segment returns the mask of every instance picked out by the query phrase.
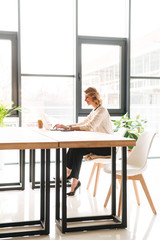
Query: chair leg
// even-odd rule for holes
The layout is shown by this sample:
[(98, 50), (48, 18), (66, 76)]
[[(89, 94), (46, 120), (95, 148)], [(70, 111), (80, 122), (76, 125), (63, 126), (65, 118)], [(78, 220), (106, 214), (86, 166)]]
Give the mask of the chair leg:
[(97, 166), (97, 165), (98, 164), (94, 163), (90, 176), (87, 186), (87, 191), (89, 189), (90, 185), (92, 179)]
[(105, 201), (104, 206), (105, 207), (107, 207), (108, 202), (111, 195), (111, 184), (110, 187)]
[[(138, 192), (137, 185), (135, 180), (132, 180), (135, 192), (137, 203), (139, 206), (140, 204), (139, 196)], [(122, 194), (121, 187), (120, 188), (119, 202), (118, 211), (118, 215), (120, 218), (121, 213), (122, 203)], [(120, 185), (121, 186), (121, 180), (119, 179), (118, 178)]]
[[(120, 186), (121, 186), (121, 179), (119, 177), (118, 181)], [(118, 184), (117, 185), (118, 187)]]
[(147, 187), (144, 179), (141, 173), (139, 176), (139, 179), (141, 183), (143, 189), (147, 198), (153, 212), (154, 214), (158, 213), (156, 211), (153, 203), (150, 195)]
[(97, 170), (95, 184), (93, 196), (95, 197), (96, 195), (98, 184), (101, 167), (101, 165), (99, 162), (97, 165)]
[(135, 192), (137, 203), (139, 205), (140, 205), (140, 201), (138, 191), (137, 184), (135, 180), (132, 180)]
[[(110, 187), (108, 191), (108, 192), (104, 205), (104, 207), (106, 207), (108, 203), (109, 199), (111, 195), (111, 184)], [(121, 187), (121, 181), (122, 180), (118, 179), (120, 185)], [(115, 183), (117, 184), (117, 182)], [(118, 186), (119, 185), (117, 185), (117, 186)]]

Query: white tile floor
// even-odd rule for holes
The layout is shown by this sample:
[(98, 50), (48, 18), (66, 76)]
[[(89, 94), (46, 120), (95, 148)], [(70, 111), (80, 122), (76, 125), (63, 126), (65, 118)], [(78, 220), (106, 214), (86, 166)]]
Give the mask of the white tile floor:
[[(148, 167), (144, 175), (148, 187), (155, 206), (157, 211), (157, 215), (153, 214), (141, 188), (140, 184), (138, 183), (141, 206), (137, 206), (132, 183), (128, 181), (128, 225), (126, 229), (105, 230), (82, 232), (70, 233), (62, 234), (55, 225), (55, 217), (54, 213), (55, 209), (55, 198), (54, 189), (51, 189), (51, 210), (50, 215), (51, 219), (50, 230), (50, 235), (44, 236), (27, 237), (28, 240), (32, 239), (39, 240), (67, 240), (90, 239), (95, 240), (99, 239), (112, 240), (110, 239), (119, 240), (148, 240), (159, 239), (160, 233), (160, 192), (159, 185), (160, 177), (159, 173), (160, 165), (160, 158), (148, 160)], [(101, 214), (110, 212), (110, 204), (106, 210), (103, 206), (110, 182), (110, 176), (101, 171), (100, 182), (96, 198), (93, 195), (93, 182), (88, 192), (86, 189), (88, 178), (92, 167), (92, 163), (83, 163), (80, 179), (82, 183), (81, 192), (77, 192), (76, 196), (68, 198), (67, 202), (68, 210), (68, 216), (77, 216)], [(33, 220), (39, 218), (39, 190), (31, 190), (30, 184), (28, 182), (28, 166), (26, 166), (26, 187), (25, 191), (8, 191), (0, 192), (0, 222), (16, 221), (21, 220)], [(12, 176), (13, 180), (17, 173), (18, 169), (16, 165), (11, 167), (5, 165), (6, 173), (4, 170), (0, 170), (0, 177)], [(27, 239), (22, 237), (13, 239)]]

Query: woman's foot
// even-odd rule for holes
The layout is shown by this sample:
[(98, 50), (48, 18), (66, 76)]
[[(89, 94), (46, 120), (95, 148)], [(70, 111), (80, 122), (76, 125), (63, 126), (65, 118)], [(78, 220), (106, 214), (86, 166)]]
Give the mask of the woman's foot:
[(81, 186), (81, 182), (76, 179), (73, 179), (73, 180), (71, 188), (71, 192), (67, 193), (68, 196), (74, 196), (77, 189)]

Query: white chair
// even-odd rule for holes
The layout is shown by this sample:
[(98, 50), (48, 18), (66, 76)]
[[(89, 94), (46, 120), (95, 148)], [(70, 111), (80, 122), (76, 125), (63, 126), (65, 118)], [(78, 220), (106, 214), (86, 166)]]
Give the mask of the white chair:
[[(132, 150), (127, 160), (127, 180), (132, 180), (135, 192), (137, 202), (138, 206), (140, 203), (136, 182), (136, 180), (139, 180), (153, 212), (156, 215), (156, 211), (150, 195), (148, 190), (144, 179), (142, 173), (146, 168), (147, 164), (147, 160), (150, 149), (154, 138), (156, 134), (155, 132), (151, 131), (144, 131), (139, 137), (137, 141), (136, 145)], [(118, 163), (116, 167), (116, 177), (120, 182), (121, 184), (121, 163)], [(106, 207), (110, 197), (111, 193), (111, 186), (110, 186), (104, 205), (104, 207)], [(111, 174), (111, 164), (107, 164), (106, 166), (105, 164), (104, 170), (105, 172)], [(120, 190), (119, 205), (118, 212), (118, 216), (120, 216), (121, 210), (121, 192)]]
[[(87, 186), (87, 190), (89, 189), (92, 179), (96, 169), (97, 169), (96, 174), (95, 184), (94, 189), (93, 195), (95, 198), (96, 194), (99, 180), (100, 173), (100, 170), (107, 164), (111, 163), (111, 156), (107, 156), (103, 157), (101, 155), (101, 157), (94, 155), (95, 159), (94, 160), (90, 160), (94, 163), (93, 166), (90, 176)], [(114, 133), (116, 135), (123, 137), (125, 134), (127, 130), (126, 128), (120, 128), (118, 132)], [(120, 156), (120, 148), (117, 148), (116, 157), (118, 160)]]

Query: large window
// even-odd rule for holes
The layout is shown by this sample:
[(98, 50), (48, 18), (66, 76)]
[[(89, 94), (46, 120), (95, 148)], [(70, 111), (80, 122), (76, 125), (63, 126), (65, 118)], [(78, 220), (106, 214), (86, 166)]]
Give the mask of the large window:
[(135, 0), (131, 2), (131, 58), (131, 76), (141, 76), (160, 77), (160, 32), (159, 9), (159, 0)]
[(18, 66), (17, 49), (17, 33), (11, 32), (0, 32), (0, 101), (3, 101), (4, 104), (9, 104), (12, 100), (16, 106), (18, 103), (18, 98), (17, 94), (18, 86), (18, 75), (17, 71)]
[(13, 31), (17, 32), (18, 30), (18, 0), (0, 0), (0, 31)]
[(50, 117), (48, 118), (52, 123), (56, 119), (58, 120), (56, 121), (71, 122), (75, 121), (74, 116), (74, 104), (75, 72), (75, 68), (74, 64), (75, 60), (75, 13), (75, 0), (60, 0), (56, 1), (50, 0), (20, 0), (20, 10), (21, 16), (20, 20), (21, 52), (21, 87), (22, 93), (21, 98), (22, 102), (22, 106), (25, 110), (22, 115), (22, 125), (35, 126), (39, 117), (43, 113), (47, 114)]
[(156, 129), (160, 127), (159, 119), (160, 115), (160, 107), (159, 109), (160, 101), (159, 95), (160, 89), (160, 32), (159, 9), (159, 0), (143, 0), (139, 1), (135, 0), (131, 2), (131, 86), (131, 101), (130, 99), (131, 107), (131, 116), (139, 114), (148, 121), (148, 125), (152, 128)]
[(126, 102), (127, 82), (126, 84), (128, 70), (127, 72), (126, 56), (127, 44), (126, 38), (128, 37), (128, 0), (77, 0), (77, 21), (77, 44), (77, 69), (76, 73), (77, 81), (77, 93), (76, 91), (77, 102), (76, 106), (77, 112), (77, 116), (83, 116), (89, 113), (91, 109), (86, 106), (84, 100), (84, 91), (88, 86), (96, 87), (102, 96), (103, 104), (109, 111), (111, 115), (121, 115), (125, 113), (127, 106)]
[(46, 74), (73, 75), (74, 71), (74, 41), (75, 43), (74, 34), (74, 0), (60, 0), (56, 1), (50, 0), (20, 0), (21, 12), (21, 70), (22, 74), (26, 73), (33, 74)]
[[(82, 96), (84, 96), (84, 90), (89, 86), (93, 86), (97, 88), (101, 94), (103, 100), (103, 104), (111, 108), (120, 108), (120, 103), (121, 103), (119, 95), (120, 95), (120, 82), (121, 80), (120, 75), (121, 63), (120, 65), (121, 54), (121, 50), (120, 46), (109, 45), (95, 44), (82, 44), (81, 52), (82, 58), (81, 56), (82, 88)], [(82, 108), (89, 108), (84, 101), (82, 101)]]
[(127, 20), (127, 0), (78, 0), (78, 35), (92, 36), (111, 37), (126, 37), (127, 35), (127, 26), (128, 24), (126, 20)]
[(9, 40), (0, 39), (0, 57), (1, 55), (0, 62), (0, 87), (0, 92), (1, 100), (3, 100), (5, 102), (11, 102), (12, 80), (12, 69), (11, 65), (12, 61), (11, 60), (12, 56), (11, 51), (12, 48), (11, 41)]
[(153, 128), (158, 129), (160, 125), (159, 123), (160, 115), (160, 79), (150, 79), (146, 78), (142, 79), (134, 79), (134, 77), (131, 81), (131, 110), (132, 116), (134, 116), (138, 114), (140, 114), (142, 118), (148, 120), (148, 124), (147, 124), (149, 128)]
[(24, 109), (23, 113), (22, 118), (23, 125), (28, 126), (37, 126), (37, 119), (41, 118), (42, 114), (46, 114), (48, 120), (49, 120), (50, 124), (54, 124), (58, 122), (62, 121), (67, 124), (73, 121), (74, 113), (73, 108), (74, 110), (74, 78), (50, 77), (22, 77), (22, 105)]
[(87, 107), (84, 101), (84, 90), (90, 86), (94, 86), (99, 91), (103, 101), (104, 106), (109, 109), (110, 113), (115, 114), (120, 114), (125, 113), (125, 99), (126, 77), (125, 70), (126, 62), (125, 51), (126, 41), (121, 39), (94, 38), (79, 37), (78, 42), (78, 47), (77, 58), (78, 66), (77, 73), (78, 77), (77, 82), (78, 89), (77, 94), (77, 100), (78, 104), (79, 116), (89, 112)]
[(0, 101), (3, 101), (4, 104), (9, 104), (12, 100), (16, 104), (18, 104), (18, 84), (17, 86), (18, 78), (18, 56), (17, 52), (18, 50), (17, 46), (18, 16), (18, 0), (0, 0)]
[[(142, 114), (146, 98), (140, 92), (142, 88), (147, 95), (147, 88), (152, 89), (149, 94), (152, 100), (151, 105), (155, 104), (159, 105), (159, 99), (156, 97), (159, 90), (160, 72), (160, 33), (159, 8), (159, 0), (136, 0), (132, 1), (128, 0), (60, 0), (56, 1), (50, 0), (0, 0), (0, 93), (1, 99), (8, 102), (12, 100), (17, 104), (22, 103), (22, 107), (26, 109), (30, 109), (32, 117), (26, 114), (26, 112), (22, 114), (22, 123), (29, 125), (36, 122), (37, 114), (41, 111), (69, 121), (74, 121), (77, 116), (84, 116), (90, 111), (84, 103), (83, 94), (83, 90), (91, 85), (96, 87), (100, 92), (103, 98), (103, 103), (109, 110), (112, 116), (120, 115), (130, 110), (132, 116), (140, 113), (140, 105), (136, 107), (138, 99), (142, 105), (141, 110)], [(96, 40), (101, 38), (113, 40), (125, 41), (125, 47), (120, 44), (115, 44), (114, 41), (107, 44), (101, 44)], [(79, 44), (79, 39), (94, 39), (95, 43), (85, 42), (81, 42), (81, 47)], [(128, 71), (127, 61), (126, 56), (130, 58), (130, 71)], [(41, 106), (37, 105), (35, 96), (40, 99)], [(57, 114), (57, 98), (61, 109)], [(53, 111), (48, 111), (47, 104), (47, 97), (49, 104)], [(126, 98), (129, 96), (129, 87), (131, 88), (130, 99)], [(77, 96), (77, 102), (76, 106), (71, 102), (75, 102)], [(58, 91), (60, 85), (64, 90)], [(80, 69), (76, 66), (76, 64), (80, 64)], [(31, 91), (31, 98), (27, 93)], [(61, 94), (65, 95), (66, 102)], [(149, 116), (149, 109), (146, 115)], [(129, 12), (131, 15), (129, 19)]]
[[(14, 61), (16, 65), (15, 69), (11, 69), (11, 62), (7, 60), (12, 59), (12, 53), (13, 42), (4, 42), (7, 46), (3, 47), (4, 43), (1, 40), (0, 45), (1, 56), (5, 49), (5, 58), (1, 59), (10, 71), (0, 71), (3, 80), (0, 83), (3, 88), (3, 92), (1, 96), (7, 101), (14, 100), (17, 104), (21, 104), (24, 109), (22, 116), (22, 125), (36, 125), (38, 115), (42, 112), (63, 120), (73, 122), (80, 113), (75, 111), (76, 91), (79, 88), (78, 95), (82, 93), (84, 88), (92, 84), (99, 89), (104, 99), (104, 105), (116, 114), (116, 110), (124, 109), (124, 89), (121, 84), (125, 82), (126, 76), (122, 76), (122, 68), (121, 61), (123, 52), (121, 46), (112, 44), (104, 46), (99, 43), (91, 46), (83, 45), (82, 48), (83, 74), (83, 80), (81, 89), (76, 81), (76, 40), (82, 35), (84, 36), (126, 39), (128, 32), (127, 14), (128, 0), (60, 0), (56, 1), (50, 0), (0, 0), (0, 31), (7, 31), (18, 33), (18, 47), (17, 51), (18, 61)], [(94, 52), (95, 56), (98, 55), (97, 61), (104, 59), (104, 54), (106, 55), (103, 64), (99, 63), (97, 68), (95, 61), (89, 75), (88, 70), (84, 68), (89, 57), (90, 51)], [(11, 75), (18, 72), (15, 83), (11, 78)], [(81, 109), (88, 110), (83, 104)], [(109, 62), (108, 60), (109, 55), (111, 57)], [(82, 111), (84, 115), (88, 113)], [(98, 72), (98, 79), (96, 76)]]

